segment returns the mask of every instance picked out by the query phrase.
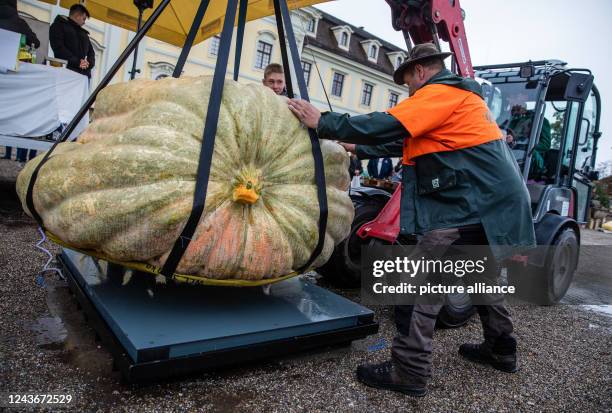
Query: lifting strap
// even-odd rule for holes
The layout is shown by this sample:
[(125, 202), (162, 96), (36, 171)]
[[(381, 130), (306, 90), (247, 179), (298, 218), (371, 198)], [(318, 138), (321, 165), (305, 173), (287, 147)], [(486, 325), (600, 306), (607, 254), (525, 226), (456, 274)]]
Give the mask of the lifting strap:
[[(288, 97), (292, 98), (294, 97), (291, 79), (291, 74), (289, 69), (285, 35), (286, 29), (291, 55), (292, 61), (301, 98), (309, 102), (309, 98), (304, 75), (300, 61), (292, 25), (287, 6), (286, 0), (274, 0), (275, 11), (277, 23), (279, 38), (285, 71), (285, 75)], [(308, 270), (312, 264), (320, 254), (323, 248), (326, 234), (328, 214), (328, 208), (324, 167), (324, 163), (319, 141), (316, 130), (308, 128), (308, 131), (311, 142), (312, 153), (314, 161), (315, 180), (317, 188), (317, 193), (319, 209), (318, 236), (318, 240), (316, 246), (307, 262), (298, 271)]]
[(238, 0), (228, 0), (226, 12), (221, 37), (219, 51), (215, 68), (203, 134), (202, 145), (199, 158), (192, 210), (186, 224), (179, 237), (175, 242), (171, 251), (161, 270), (161, 274), (169, 278), (173, 277), (178, 265), (190, 243), (204, 210), (216, 135), (223, 91), (225, 75), (227, 68)]
[(240, 0), (237, 33), (236, 46), (235, 50), (234, 71), (233, 80), (238, 81), (243, 42), (247, 11), (248, 1), (250, 0)]

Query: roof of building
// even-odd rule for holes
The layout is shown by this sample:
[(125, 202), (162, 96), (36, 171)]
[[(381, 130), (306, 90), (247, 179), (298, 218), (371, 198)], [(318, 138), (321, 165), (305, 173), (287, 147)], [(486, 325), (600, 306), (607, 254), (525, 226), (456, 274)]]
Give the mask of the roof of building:
[(597, 181), (595, 182), (599, 183), (612, 184), (612, 175), (610, 176), (604, 177), (600, 179)]
[[(305, 45), (311, 45), (326, 50), (355, 62), (374, 69), (389, 75), (393, 75), (394, 67), (386, 53), (395, 52), (403, 52), (407, 54), (406, 50), (398, 47), (368, 32), (362, 28), (354, 26), (317, 8), (317, 10), (322, 16), (318, 23), (316, 37), (308, 36), (305, 37)], [(350, 37), (348, 52), (340, 47), (331, 29), (337, 26), (349, 26), (353, 32)], [(369, 60), (367, 55), (360, 43), (365, 40), (377, 40), (382, 46), (378, 54), (376, 63)]]

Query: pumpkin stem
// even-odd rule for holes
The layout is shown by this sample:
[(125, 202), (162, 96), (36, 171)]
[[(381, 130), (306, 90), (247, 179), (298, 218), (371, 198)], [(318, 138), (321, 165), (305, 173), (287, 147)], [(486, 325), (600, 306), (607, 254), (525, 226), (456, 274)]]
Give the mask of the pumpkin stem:
[(233, 201), (238, 202), (245, 204), (254, 204), (258, 200), (259, 196), (255, 190), (253, 185), (250, 181), (245, 185), (241, 184), (234, 188), (233, 195)]

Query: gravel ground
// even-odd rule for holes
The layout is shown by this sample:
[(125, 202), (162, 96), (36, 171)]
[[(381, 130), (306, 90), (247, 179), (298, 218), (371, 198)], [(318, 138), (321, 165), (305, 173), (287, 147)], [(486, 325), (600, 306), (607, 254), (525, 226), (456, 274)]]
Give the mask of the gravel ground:
[[(123, 384), (117, 372), (112, 372), (110, 355), (96, 342), (94, 332), (88, 327), (62, 282), (49, 277), (47, 289), (35, 284), (35, 278), (46, 260), (45, 255), (34, 248), (38, 238), (33, 221), (22, 213), (14, 193), (14, 176), (18, 169), (15, 163), (0, 160), (0, 321), (0, 392), (23, 393), (29, 392), (72, 394), (76, 401), (70, 410), (81, 411), (404, 411), (611, 411), (612, 317), (568, 305), (549, 307), (515, 306), (511, 309), (515, 319), (521, 369), (519, 373), (511, 375), (465, 361), (457, 355), (457, 346), (464, 342), (480, 340), (481, 331), (477, 319), (472, 319), (466, 327), (453, 330), (437, 330), (434, 343), (434, 372), (428, 397), (418, 399), (364, 387), (354, 379), (354, 368), (363, 361), (375, 362), (387, 359), (394, 330), (389, 307), (376, 308), (377, 318), (381, 326), (379, 334), (347, 347), (285, 358), (143, 387)], [(356, 292), (340, 291), (345, 296), (357, 300)]]

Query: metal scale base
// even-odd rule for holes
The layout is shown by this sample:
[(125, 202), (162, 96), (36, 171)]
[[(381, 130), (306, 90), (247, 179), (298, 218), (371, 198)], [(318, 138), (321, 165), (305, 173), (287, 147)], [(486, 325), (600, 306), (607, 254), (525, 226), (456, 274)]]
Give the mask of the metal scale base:
[(260, 287), (244, 288), (154, 284), (152, 275), (135, 272), (126, 286), (121, 286), (125, 267), (107, 263), (65, 248), (58, 257), (71, 289), (87, 316), (90, 323), (114, 358), (115, 365), (128, 382), (151, 381), (213, 369), (325, 346), (349, 343), (377, 332), (378, 328), (372, 311), (349, 300), (297, 277), (271, 285), (268, 292)]

